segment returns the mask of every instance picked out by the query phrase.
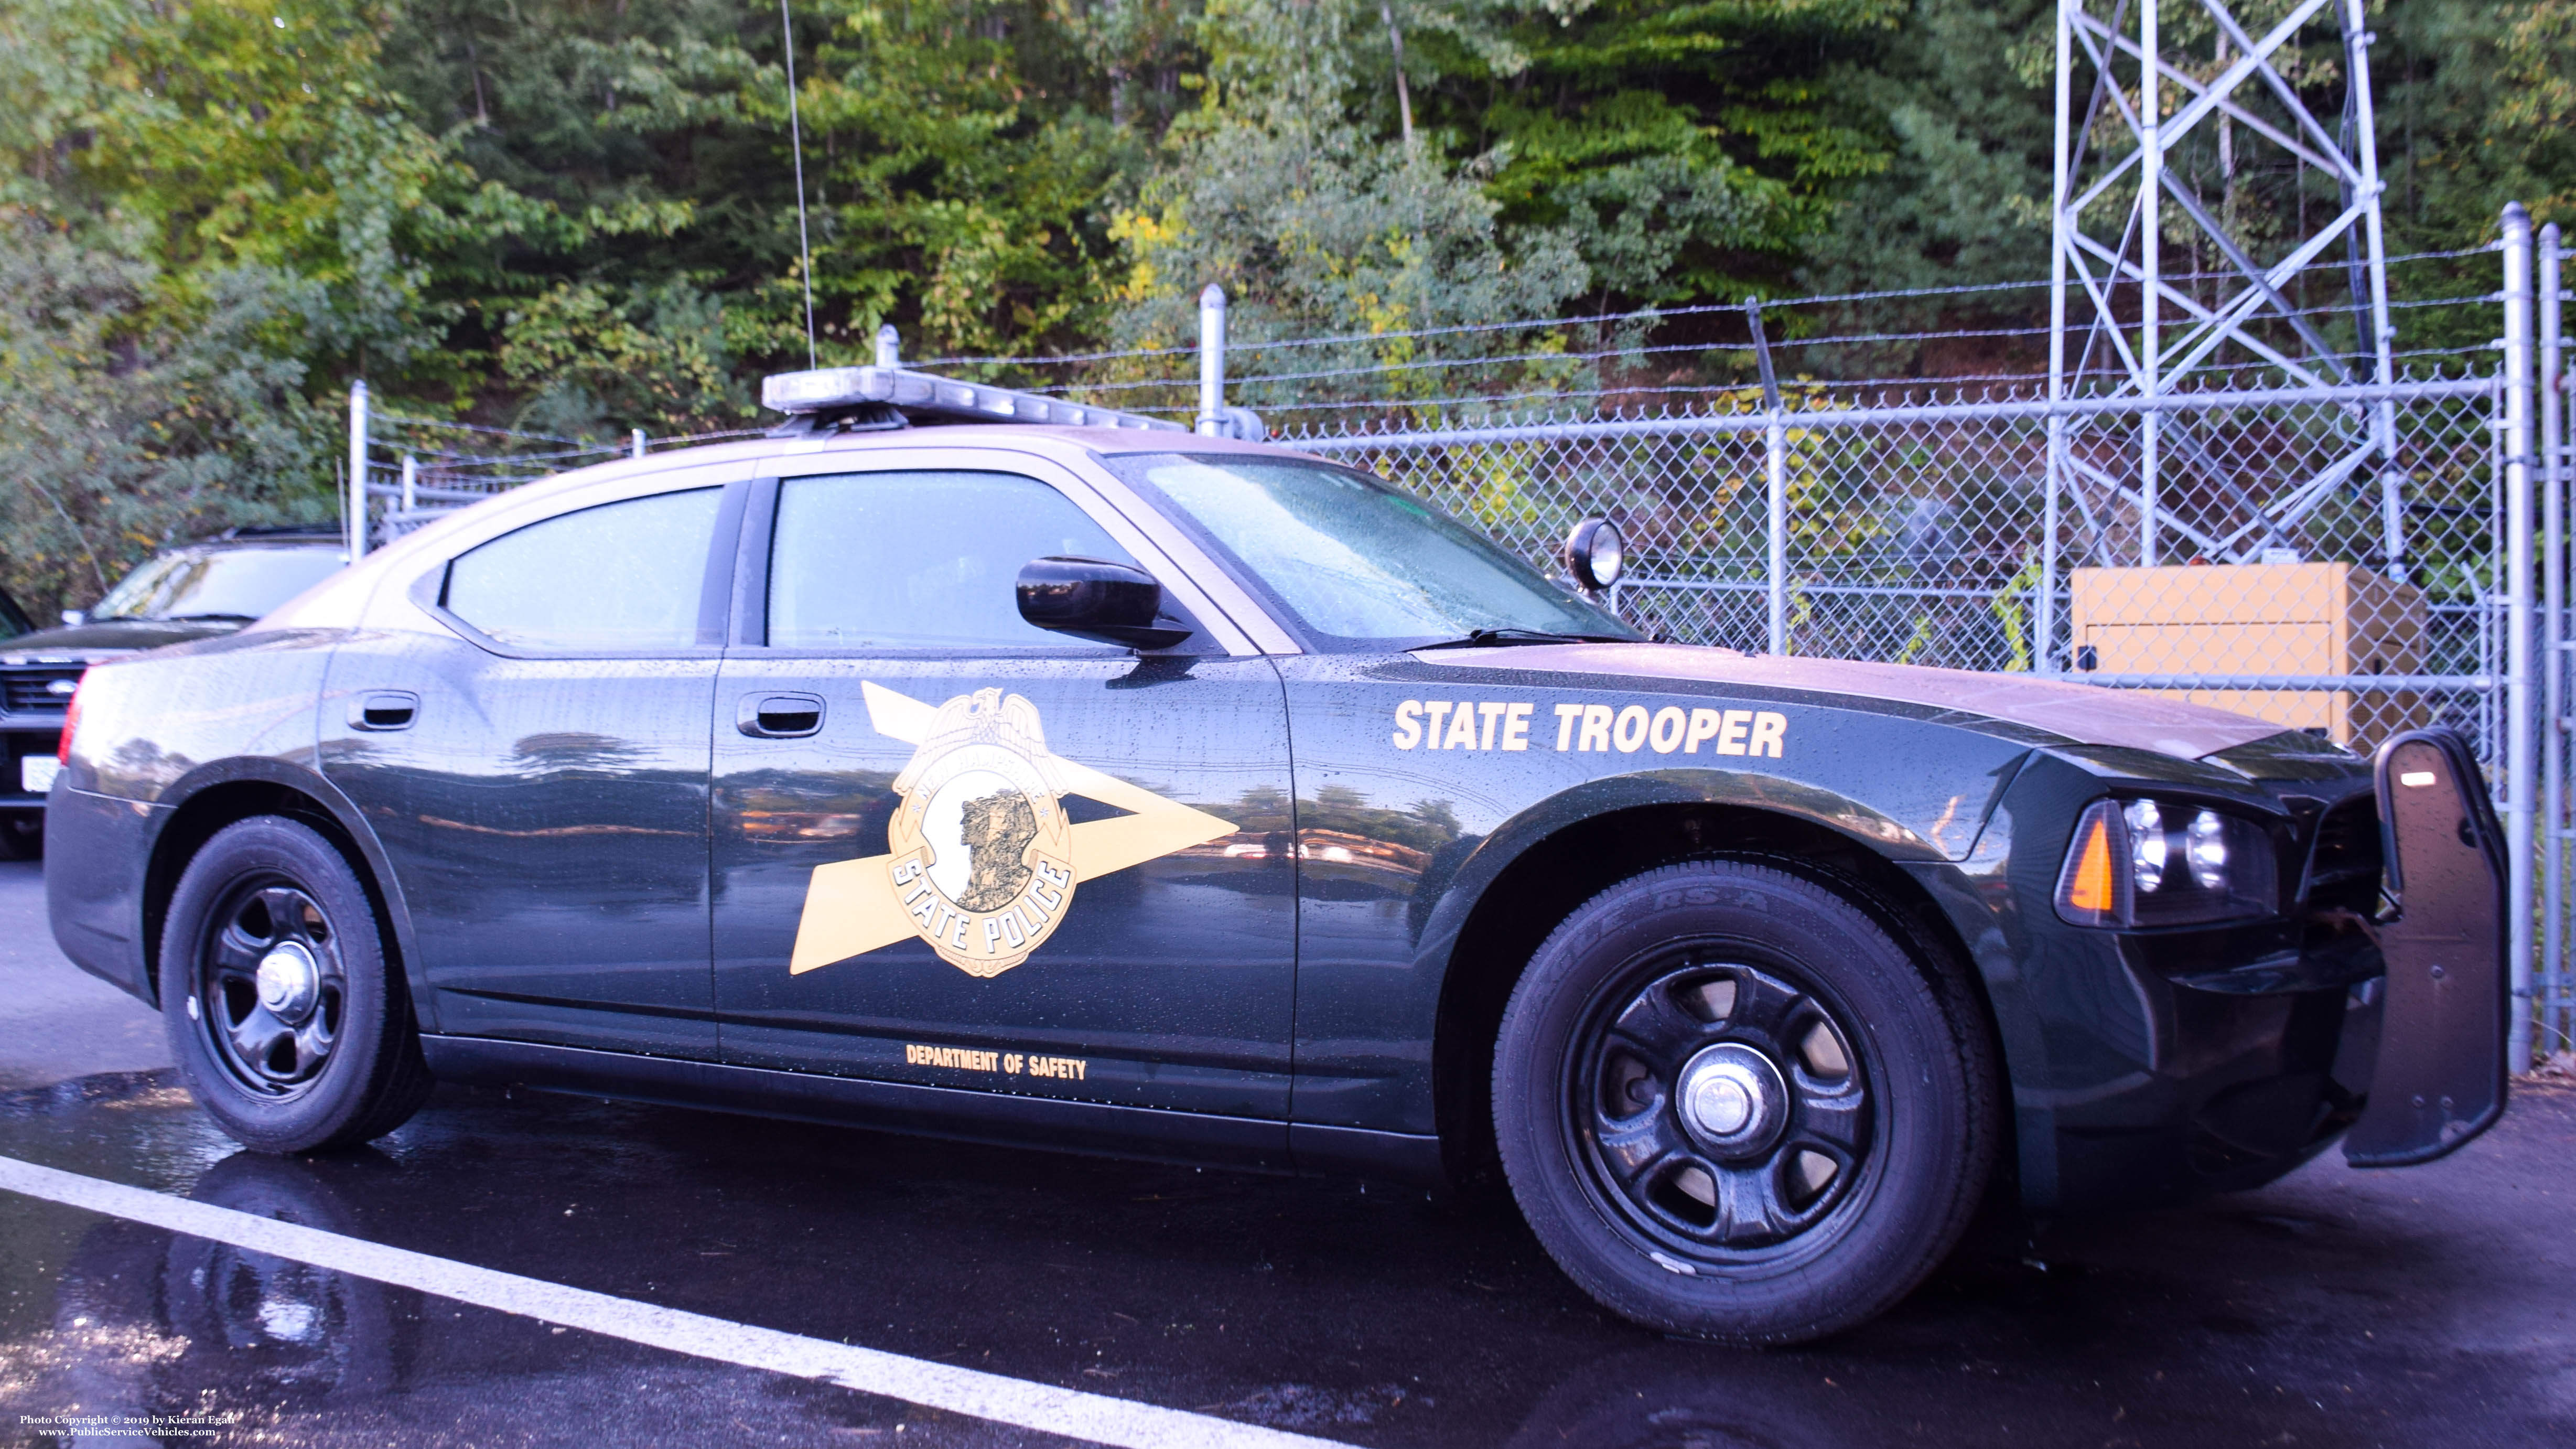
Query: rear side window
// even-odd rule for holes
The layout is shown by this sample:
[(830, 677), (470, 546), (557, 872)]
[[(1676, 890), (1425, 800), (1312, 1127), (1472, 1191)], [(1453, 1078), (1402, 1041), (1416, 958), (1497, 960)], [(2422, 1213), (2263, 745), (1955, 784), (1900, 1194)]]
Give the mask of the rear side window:
[(629, 500), (559, 515), (488, 542), (452, 561), (442, 602), (449, 611), (505, 646), (554, 651), (650, 651), (698, 646), (700, 612), (722, 490), (705, 488)]
[(1133, 558), (1072, 502), (1041, 481), (1013, 474), (969, 471), (913, 471), (814, 476), (784, 480), (780, 486), (771, 562), (767, 642), (773, 647), (833, 649), (888, 648), (953, 649), (1099, 648), (1028, 625), (1017, 612), (1016, 582), (1023, 565), (1043, 556), (1079, 556), (1132, 564)]

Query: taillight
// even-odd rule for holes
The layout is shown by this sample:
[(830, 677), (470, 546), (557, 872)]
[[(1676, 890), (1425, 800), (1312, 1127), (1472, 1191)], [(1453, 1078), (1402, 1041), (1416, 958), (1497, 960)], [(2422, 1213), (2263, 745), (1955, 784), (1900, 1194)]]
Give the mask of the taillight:
[(67, 766), (71, 758), (75, 732), (80, 718), (81, 702), (80, 688), (77, 684), (67, 707), (58, 743), (57, 762)]

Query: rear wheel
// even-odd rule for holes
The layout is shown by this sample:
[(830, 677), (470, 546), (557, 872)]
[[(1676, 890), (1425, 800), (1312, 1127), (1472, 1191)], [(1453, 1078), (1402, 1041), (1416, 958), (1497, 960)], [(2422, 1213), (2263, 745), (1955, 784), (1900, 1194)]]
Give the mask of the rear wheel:
[(1754, 861), (1693, 861), (1652, 870), (1601, 893), (1570, 916), (1538, 951), (1506, 1009), (1494, 1068), (1497, 1140), (1514, 1195), (1538, 1237), (1569, 1275), (1612, 1311), (1664, 1331), (1753, 1344), (1803, 1341), (1856, 1324), (1888, 1308), (1934, 1269), (1958, 1238), (1978, 1202), (1994, 1155), (1994, 1069), (1982, 1026), (1965, 992), (1916, 960), (1859, 905), (1809, 879)]
[(176, 1058), (195, 1097), (228, 1133), (249, 1147), (272, 1152), (316, 1151), (360, 1143), (392, 1130), (415, 1112), (433, 1084), (421, 1055), (402, 981), (389, 965), (368, 895), (345, 859), (311, 827), (280, 817), (257, 817), (230, 825), (209, 840), (182, 874), (163, 932), (159, 981), (164, 1018)]

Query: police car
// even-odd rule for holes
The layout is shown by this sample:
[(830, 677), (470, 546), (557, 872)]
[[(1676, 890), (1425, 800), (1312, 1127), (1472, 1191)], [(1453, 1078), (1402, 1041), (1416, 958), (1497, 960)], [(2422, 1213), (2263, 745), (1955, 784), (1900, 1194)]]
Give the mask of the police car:
[(2426, 1161), (2484, 1130), (2503, 1107), (2499, 838), (2476, 766), (2453, 735), (2406, 734), (2366, 761), (2299, 732), (2186, 703), (2039, 680), (1654, 643), (1586, 596), (1617, 577), (1615, 524), (1579, 528), (1561, 587), (1454, 520), (1364, 474), (1260, 443), (903, 370), (862, 366), (772, 378), (773, 436), (585, 468), (486, 502), (400, 540), (240, 633), (100, 664), (80, 684), (46, 830), (53, 930), (73, 960), (160, 1008), (192, 1093), (242, 1143), (278, 1153), (339, 1148), (395, 1130), (439, 1079), (569, 1090), (1022, 1145), (1429, 1183), (1498, 1175), (1564, 1271), (1610, 1309), (1656, 1329), (1747, 1343), (1811, 1339), (1881, 1312), (1936, 1267), (1991, 1186), (2047, 1213), (2168, 1201), (2268, 1181), (2336, 1142), (2361, 1163)]
[(35, 631), (7, 596), (0, 594), (0, 858), (25, 858), (41, 851), (44, 805), (59, 767), (61, 728), (71, 695), (86, 668), (97, 662), (170, 644), (229, 634), (286, 602), (347, 562), (345, 544), (336, 530), (286, 526), (230, 529), (209, 538), (165, 549), (131, 570), (90, 609), (64, 611), (60, 626)]

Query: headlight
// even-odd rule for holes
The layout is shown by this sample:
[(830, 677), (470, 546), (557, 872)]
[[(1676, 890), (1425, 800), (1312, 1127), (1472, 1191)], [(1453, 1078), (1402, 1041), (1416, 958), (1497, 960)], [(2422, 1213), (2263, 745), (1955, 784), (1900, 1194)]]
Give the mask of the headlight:
[(2055, 903), (2060, 917), (2073, 924), (2111, 927), (2200, 925), (2270, 916), (2279, 910), (2276, 864), (2270, 836), (2259, 824), (2194, 805), (2139, 799), (2095, 802), (2081, 817), (2059, 879)]

